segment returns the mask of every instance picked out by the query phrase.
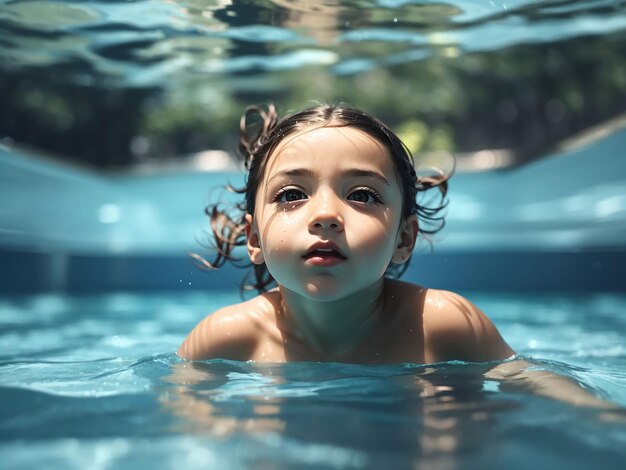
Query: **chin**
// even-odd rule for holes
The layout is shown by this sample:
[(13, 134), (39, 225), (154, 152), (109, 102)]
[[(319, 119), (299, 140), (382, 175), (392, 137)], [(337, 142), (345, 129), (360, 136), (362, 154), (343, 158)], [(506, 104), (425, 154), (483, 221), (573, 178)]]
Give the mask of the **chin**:
[(283, 284), (283, 287), (307, 299), (318, 301), (333, 301), (341, 299), (349, 295), (345, 288), (337, 284), (337, 282), (328, 280), (314, 280), (302, 285), (289, 285), (289, 283)]
[(361, 290), (353, 286), (349, 287), (345, 285), (338, 284), (336, 281), (331, 282), (325, 281), (310, 281), (305, 287), (303, 294), (306, 297), (312, 300), (325, 301), (334, 301), (346, 298), (357, 293)]
[(344, 293), (336, 290), (326, 290), (314, 288), (308, 288), (303, 295), (311, 300), (322, 301), (336, 301), (347, 296)]
[(343, 299), (359, 293), (370, 284), (353, 283), (348, 284), (333, 276), (316, 276), (315, 278), (306, 280), (301, 283), (294, 283), (292, 278), (289, 282), (282, 283), (278, 281), (282, 287), (298, 295), (313, 301), (335, 301)]

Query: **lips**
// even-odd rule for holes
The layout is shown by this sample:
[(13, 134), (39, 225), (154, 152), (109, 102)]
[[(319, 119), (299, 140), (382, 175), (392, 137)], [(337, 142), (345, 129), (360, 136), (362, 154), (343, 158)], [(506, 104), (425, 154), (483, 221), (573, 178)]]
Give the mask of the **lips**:
[(331, 242), (319, 242), (312, 245), (307, 251), (303, 258), (307, 260), (308, 263), (318, 266), (323, 266), (327, 267), (336, 265), (342, 263), (346, 258), (337, 245)]
[(312, 256), (332, 256), (339, 257), (345, 259), (346, 258), (338, 247), (334, 243), (330, 242), (317, 242), (311, 246), (303, 257), (308, 258)]

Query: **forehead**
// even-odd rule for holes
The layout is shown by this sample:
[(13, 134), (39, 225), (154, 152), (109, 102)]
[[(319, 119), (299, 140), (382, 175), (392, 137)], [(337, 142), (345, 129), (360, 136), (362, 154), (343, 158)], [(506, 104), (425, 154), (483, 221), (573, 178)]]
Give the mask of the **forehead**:
[(395, 167), (387, 149), (377, 140), (364, 132), (349, 126), (337, 126), (315, 127), (311, 126), (286, 137), (279, 143), (269, 157), (266, 172), (267, 176), (287, 166), (303, 166), (307, 167), (328, 166), (344, 168), (359, 167), (367, 167), (377, 169), (390, 177), (395, 174)]

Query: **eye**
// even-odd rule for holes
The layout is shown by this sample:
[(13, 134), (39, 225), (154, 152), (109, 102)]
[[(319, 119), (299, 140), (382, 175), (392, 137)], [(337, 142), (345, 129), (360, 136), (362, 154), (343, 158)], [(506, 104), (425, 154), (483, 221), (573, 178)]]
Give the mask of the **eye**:
[(298, 201), (307, 198), (306, 194), (299, 190), (294, 188), (284, 188), (279, 191), (274, 197), (273, 202), (282, 203), (288, 203)]
[(370, 188), (358, 188), (349, 195), (348, 199), (356, 202), (370, 204), (382, 204), (382, 198), (377, 192)]

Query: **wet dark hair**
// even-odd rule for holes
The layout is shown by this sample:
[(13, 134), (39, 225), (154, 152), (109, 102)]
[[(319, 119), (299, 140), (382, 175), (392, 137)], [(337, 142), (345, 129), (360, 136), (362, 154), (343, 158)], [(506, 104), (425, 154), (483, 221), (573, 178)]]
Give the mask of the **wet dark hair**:
[[(246, 109), (240, 121), (240, 140), (238, 153), (243, 160), (248, 173), (245, 186), (241, 188), (235, 188), (229, 185), (227, 189), (244, 195), (244, 201), (231, 210), (219, 203), (208, 206), (205, 211), (210, 220), (211, 234), (209, 248), (216, 253), (211, 263), (198, 254), (190, 254), (201, 268), (217, 269), (228, 261), (239, 267), (252, 268), (242, 283), (242, 289), (255, 290), (261, 293), (275, 286), (275, 281), (265, 264), (257, 265), (234, 255), (233, 249), (247, 245), (245, 215), (254, 213), (257, 189), (262, 180), (269, 156), (284, 138), (310, 126), (329, 127), (352, 127), (370, 136), (386, 148), (394, 163), (403, 196), (403, 217), (417, 215), (419, 233), (427, 238), (444, 227), (445, 219), (442, 213), (447, 205), (446, 196), (450, 175), (437, 170), (429, 176), (417, 176), (412, 155), (406, 146), (384, 123), (360, 110), (341, 104), (315, 106), (279, 119), (275, 108), (272, 104), (265, 109), (254, 106)], [(433, 205), (431, 200), (423, 204), (418, 203), (418, 193), (437, 187), (440, 197), (438, 203)], [(403, 264), (390, 263), (384, 276), (395, 278), (399, 277), (407, 270), (410, 258)]]

